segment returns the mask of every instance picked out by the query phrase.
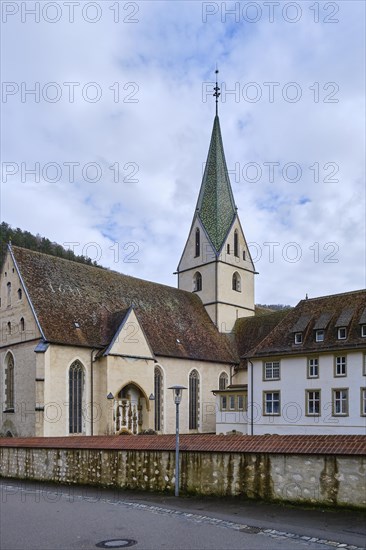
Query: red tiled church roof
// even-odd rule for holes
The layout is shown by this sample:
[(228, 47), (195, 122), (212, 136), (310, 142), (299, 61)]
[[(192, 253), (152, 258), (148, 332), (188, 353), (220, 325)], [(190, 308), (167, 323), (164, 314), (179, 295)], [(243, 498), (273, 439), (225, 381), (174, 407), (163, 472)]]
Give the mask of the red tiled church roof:
[(28, 292), (47, 342), (102, 348), (109, 344), (128, 309), (132, 306), (153, 350), (156, 355), (195, 359), (217, 362), (234, 363), (238, 360), (227, 339), (217, 331), (198, 296), (192, 293), (128, 276), (112, 271), (86, 265), (14, 246), (12, 252)]

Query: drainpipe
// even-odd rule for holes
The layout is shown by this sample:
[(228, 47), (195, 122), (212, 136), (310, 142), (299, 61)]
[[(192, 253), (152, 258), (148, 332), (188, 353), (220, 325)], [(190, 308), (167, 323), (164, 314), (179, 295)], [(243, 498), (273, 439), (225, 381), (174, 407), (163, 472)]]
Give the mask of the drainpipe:
[(94, 400), (94, 393), (93, 389), (94, 385), (94, 363), (93, 354), (96, 350), (94, 347), (91, 351), (91, 357), (90, 361), (91, 369), (91, 379), (90, 377), (91, 383), (91, 389), (90, 393), (91, 399), (91, 424), (90, 435), (93, 436), (94, 428), (93, 423), (94, 425), (94, 417), (93, 412), (94, 412), (93, 408)]
[(251, 435), (254, 435), (254, 428), (253, 417), (254, 409), (253, 396), (254, 392), (253, 379), (253, 362), (248, 359), (249, 364), (250, 362), (251, 368), (250, 384), (251, 390), (251, 401), (250, 405), (251, 415), (251, 425), (250, 427)]

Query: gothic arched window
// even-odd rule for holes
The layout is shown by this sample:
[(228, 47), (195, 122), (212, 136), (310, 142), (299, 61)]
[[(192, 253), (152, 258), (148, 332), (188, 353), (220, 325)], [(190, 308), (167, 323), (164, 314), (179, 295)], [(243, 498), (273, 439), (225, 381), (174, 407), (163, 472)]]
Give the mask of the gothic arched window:
[(234, 235), (234, 255), (235, 257), (239, 257), (239, 245), (238, 236), (238, 232), (239, 231), (235, 230)]
[(6, 357), (5, 364), (5, 406), (6, 410), (14, 410), (14, 359), (13, 354), (9, 352)]
[(200, 232), (199, 228), (196, 228), (195, 237), (195, 257), (201, 256), (200, 255)]
[(198, 429), (199, 421), (199, 375), (197, 371), (193, 370), (189, 376), (189, 429)]
[(193, 288), (194, 292), (201, 291), (202, 289), (202, 276), (200, 272), (196, 272), (194, 275), (193, 282)]
[(155, 399), (154, 403), (155, 413), (155, 431), (161, 431), (162, 429), (163, 400), (163, 373), (159, 367), (155, 367), (154, 376), (154, 393)]
[(219, 390), (225, 390), (228, 384), (228, 374), (224, 372), (220, 374), (219, 381)]
[(83, 366), (80, 361), (76, 360), (71, 364), (69, 371), (69, 433), (82, 433), (83, 429), (82, 415), (84, 384), (84, 371)]
[(236, 272), (235, 272), (232, 277), (232, 289), (235, 291), (240, 292), (241, 290), (241, 279), (240, 275)]

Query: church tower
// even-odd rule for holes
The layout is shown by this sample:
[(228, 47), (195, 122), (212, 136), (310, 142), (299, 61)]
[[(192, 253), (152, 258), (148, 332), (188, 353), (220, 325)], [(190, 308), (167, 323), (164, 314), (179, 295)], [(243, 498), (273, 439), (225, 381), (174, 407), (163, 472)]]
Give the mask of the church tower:
[(219, 87), (216, 82), (214, 97), (216, 97), (216, 111), (206, 165), (191, 228), (177, 271), (179, 289), (196, 292), (201, 299), (208, 313), (220, 332), (231, 332), (237, 318), (254, 315), (254, 280), (255, 270), (237, 212), (228, 173), (222, 141), (218, 110)]

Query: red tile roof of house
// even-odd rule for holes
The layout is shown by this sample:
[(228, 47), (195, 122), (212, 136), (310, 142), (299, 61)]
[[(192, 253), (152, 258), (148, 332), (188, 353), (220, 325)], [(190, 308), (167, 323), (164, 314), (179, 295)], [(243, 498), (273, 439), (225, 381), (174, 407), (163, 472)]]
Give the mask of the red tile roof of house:
[[(254, 436), (197, 434), (197, 435), (180, 435), (180, 451), (203, 452), (288, 454), (366, 455), (366, 436), (358, 435), (268, 435)], [(175, 435), (142, 435), (138, 436), (124, 435), (122, 436), (85, 436), (33, 438), (0, 438), (0, 447), (74, 449), (164, 451), (175, 451)]]
[[(357, 349), (366, 350), (366, 337), (362, 337), (361, 328), (362, 321), (366, 307), (366, 290), (350, 292), (310, 299), (301, 300), (297, 306), (289, 311), (271, 332), (251, 349), (246, 352), (247, 357), (261, 357), (286, 354), (292, 354), (315, 353), (338, 350)], [(324, 329), (324, 342), (315, 342), (315, 329)], [(346, 327), (347, 335), (346, 339), (338, 339), (338, 329), (341, 325)], [(295, 344), (294, 338), (295, 332), (302, 332), (302, 344)]]

